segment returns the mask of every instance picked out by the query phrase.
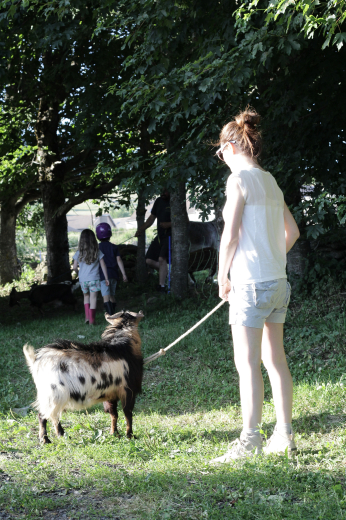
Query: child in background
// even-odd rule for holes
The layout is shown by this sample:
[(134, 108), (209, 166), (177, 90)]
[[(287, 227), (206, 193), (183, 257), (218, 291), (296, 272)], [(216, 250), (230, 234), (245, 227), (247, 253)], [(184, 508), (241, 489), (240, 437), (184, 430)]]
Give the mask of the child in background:
[(119, 277), (118, 268), (119, 267), (123, 277), (124, 282), (128, 282), (127, 278), (122, 260), (119, 254), (118, 247), (114, 244), (109, 242), (112, 235), (112, 231), (110, 225), (107, 223), (101, 223), (96, 228), (96, 233), (97, 237), (100, 241), (99, 246), (100, 251), (104, 254), (104, 260), (106, 265), (109, 278), (109, 284), (106, 283), (105, 277), (100, 268), (101, 289), (101, 293), (103, 297), (105, 310), (112, 316), (115, 312), (115, 294), (117, 282)]
[(95, 318), (97, 303), (97, 293), (101, 288), (99, 266), (103, 272), (106, 285), (109, 285), (107, 269), (105, 262), (103, 258), (104, 254), (99, 249), (97, 241), (94, 232), (89, 229), (84, 229), (81, 234), (78, 246), (78, 250), (73, 257), (74, 261), (73, 268), (78, 275), (78, 263), (80, 268), (79, 277), (80, 284), (84, 295), (85, 318), (85, 322), (91, 325), (95, 325)]

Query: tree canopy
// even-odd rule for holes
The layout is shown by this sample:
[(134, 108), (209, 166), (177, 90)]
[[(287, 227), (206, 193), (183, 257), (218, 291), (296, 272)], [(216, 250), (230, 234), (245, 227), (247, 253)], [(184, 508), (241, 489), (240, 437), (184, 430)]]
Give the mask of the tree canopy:
[[(163, 184), (175, 191), (184, 182), (195, 203), (206, 211), (223, 202), (224, 180), (229, 171), (215, 159), (213, 146), (217, 141), (220, 128), (240, 109), (251, 103), (263, 117), (264, 152), (262, 162), (276, 177), (299, 221), (304, 235), (311, 239), (344, 225), (345, 179), (345, 109), (343, 90), (345, 79), (345, 1), (285, 0), (235, 2), (222, 0), (212, 5), (204, 0), (190, 2), (135, 0), (129, 4), (123, 0), (54, 1), (28, 0), (21, 3), (2, 1), (3, 52), (2, 71), (3, 88), (2, 109), (4, 114), (25, 113), (22, 129), (31, 120), (31, 133), (24, 145), (37, 146), (37, 156), (40, 160), (36, 171), (38, 187), (48, 182), (52, 166), (57, 185), (63, 186), (63, 197), (56, 212), (64, 213), (65, 209), (92, 193), (94, 198), (122, 182), (127, 190), (149, 196)], [(51, 143), (39, 138), (40, 128), (47, 125), (47, 117), (37, 117), (56, 111), (55, 138)]]

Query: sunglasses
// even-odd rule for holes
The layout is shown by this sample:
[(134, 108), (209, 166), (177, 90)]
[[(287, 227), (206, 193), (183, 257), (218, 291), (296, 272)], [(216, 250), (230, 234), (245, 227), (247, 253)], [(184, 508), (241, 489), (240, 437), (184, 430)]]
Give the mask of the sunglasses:
[(228, 144), (231, 143), (235, 144), (236, 142), (235, 140), (231, 140), (229, 141), (228, 141), (219, 148), (216, 152), (216, 154), (219, 158), (221, 160), (224, 162), (223, 153), (223, 151)]

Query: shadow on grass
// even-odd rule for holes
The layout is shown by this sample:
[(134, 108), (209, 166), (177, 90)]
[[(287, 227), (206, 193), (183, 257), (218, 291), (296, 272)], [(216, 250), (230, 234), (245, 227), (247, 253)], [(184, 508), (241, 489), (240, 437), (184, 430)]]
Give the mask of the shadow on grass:
[(219, 520), (226, 518), (276, 520), (286, 519), (294, 520), (298, 518), (331, 520), (345, 518), (338, 494), (334, 491), (335, 479), (319, 468), (308, 471), (283, 457), (270, 458), (260, 457), (255, 459), (216, 466), (209, 466), (207, 460), (191, 467), (185, 458), (179, 470), (169, 468), (149, 469), (131, 468), (131, 460), (126, 467), (111, 467), (107, 461), (95, 461), (87, 476), (81, 471), (79, 479), (71, 477), (63, 488), (55, 486), (52, 490), (36, 489), (14, 483), (11, 490), (7, 487), (2, 493), (2, 499), (10, 498), (2, 512), (11, 514), (10, 518), (53, 518), (50, 511), (56, 511), (55, 519), (96, 518), (100, 520), (108, 518), (123, 520), (128, 519), (146, 519), (155, 520), (183, 518), (199, 519), (204, 518)]

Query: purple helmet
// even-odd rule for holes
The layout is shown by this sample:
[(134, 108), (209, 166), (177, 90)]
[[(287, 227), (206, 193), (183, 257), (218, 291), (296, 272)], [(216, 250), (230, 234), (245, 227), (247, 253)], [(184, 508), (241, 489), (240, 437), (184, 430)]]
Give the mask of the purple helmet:
[(96, 234), (98, 239), (100, 240), (108, 238), (112, 236), (112, 231), (110, 225), (107, 223), (100, 223), (96, 228)]

